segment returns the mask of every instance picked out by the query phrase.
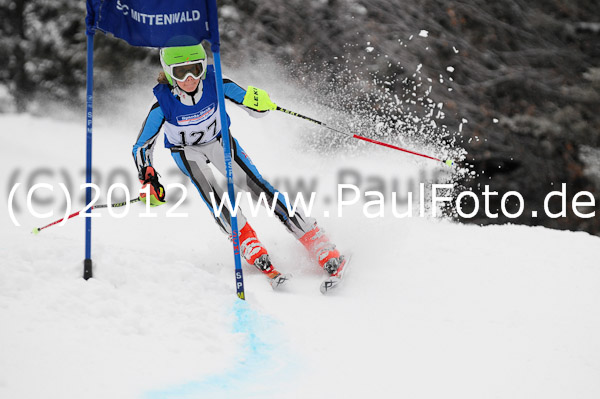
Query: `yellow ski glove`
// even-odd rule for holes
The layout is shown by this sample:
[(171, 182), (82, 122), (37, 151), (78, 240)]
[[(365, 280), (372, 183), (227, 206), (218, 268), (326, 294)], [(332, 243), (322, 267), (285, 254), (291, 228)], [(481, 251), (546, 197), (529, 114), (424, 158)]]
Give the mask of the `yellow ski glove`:
[(248, 86), (246, 94), (243, 101), (243, 105), (247, 107), (259, 111), (277, 110), (277, 105), (272, 102), (267, 92), (261, 89), (252, 86)]

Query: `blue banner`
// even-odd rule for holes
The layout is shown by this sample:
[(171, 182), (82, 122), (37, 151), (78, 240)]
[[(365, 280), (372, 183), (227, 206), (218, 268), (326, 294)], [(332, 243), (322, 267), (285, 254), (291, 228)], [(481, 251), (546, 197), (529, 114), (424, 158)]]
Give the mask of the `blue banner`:
[(88, 33), (92, 33), (96, 29), (112, 34), (134, 46), (155, 47), (165, 47), (198, 44), (203, 40), (208, 40), (214, 46), (219, 46), (216, 4), (216, 0), (87, 0), (87, 14), (86, 21)]

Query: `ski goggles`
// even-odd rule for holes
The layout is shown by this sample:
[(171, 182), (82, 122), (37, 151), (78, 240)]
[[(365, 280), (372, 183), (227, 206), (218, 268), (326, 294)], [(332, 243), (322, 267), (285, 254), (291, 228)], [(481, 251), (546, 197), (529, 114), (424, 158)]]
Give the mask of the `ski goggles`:
[(182, 82), (186, 80), (188, 76), (192, 76), (195, 79), (201, 78), (205, 72), (206, 66), (206, 59), (200, 60), (191, 62), (187, 62), (176, 64), (166, 66), (167, 71), (170, 76), (174, 79), (178, 81)]

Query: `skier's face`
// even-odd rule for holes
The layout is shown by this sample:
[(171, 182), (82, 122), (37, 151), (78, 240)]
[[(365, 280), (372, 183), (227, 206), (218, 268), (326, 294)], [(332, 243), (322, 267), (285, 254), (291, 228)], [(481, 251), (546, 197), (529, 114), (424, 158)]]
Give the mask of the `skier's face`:
[(195, 79), (191, 76), (189, 76), (185, 79), (186, 80), (182, 82), (175, 80), (178, 86), (183, 90), (187, 92), (191, 92), (195, 91), (199, 84), (200, 80), (200, 78)]

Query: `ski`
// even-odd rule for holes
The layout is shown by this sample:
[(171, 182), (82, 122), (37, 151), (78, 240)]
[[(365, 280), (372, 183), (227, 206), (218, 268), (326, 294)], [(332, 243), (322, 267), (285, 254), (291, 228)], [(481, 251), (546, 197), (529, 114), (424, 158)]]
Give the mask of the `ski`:
[(326, 294), (330, 291), (339, 286), (343, 280), (344, 276), (348, 270), (350, 262), (352, 257), (351, 256), (344, 257), (341, 265), (336, 272), (321, 283), (320, 290), (322, 294)]
[(293, 276), (290, 274), (283, 274), (276, 270), (273, 266), (270, 259), (268, 254), (264, 254), (254, 261), (254, 266), (264, 274), (268, 279), (271, 286), (274, 290), (277, 289)]
[(276, 290), (280, 288), (280, 286), (284, 285), (292, 276), (291, 274), (283, 274), (275, 270), (274, 270), (268, 274), (267, 275), (269, 279), (269, 282), (271, 286), (274, 290)]

